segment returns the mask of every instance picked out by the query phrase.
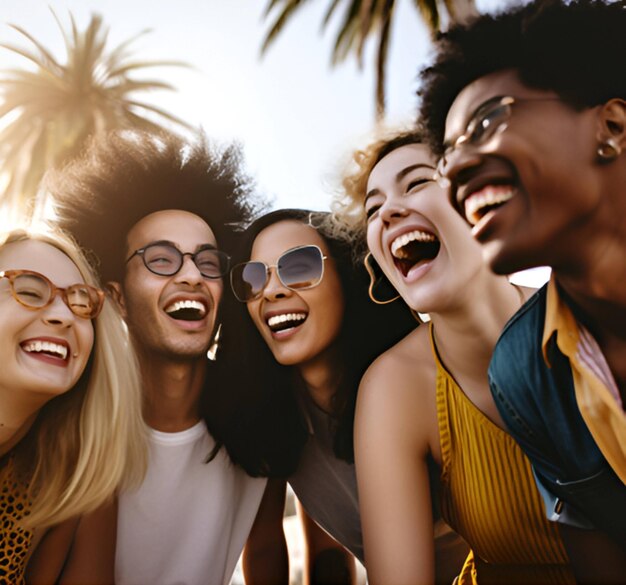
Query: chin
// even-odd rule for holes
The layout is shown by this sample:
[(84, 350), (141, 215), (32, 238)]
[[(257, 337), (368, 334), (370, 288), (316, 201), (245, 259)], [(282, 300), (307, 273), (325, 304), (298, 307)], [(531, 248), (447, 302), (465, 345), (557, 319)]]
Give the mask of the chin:
[(488, 243), (483, 250), (483, 256), (485, 260), (492, 272), (498, 275), (508, 275), (534, 267), (541, 266), (542, 262), (533, 262), (528, 256), (521, 253), (516, 253), (512, 251), (508, 251), (499, 246), (497, 251), (492, 249)]

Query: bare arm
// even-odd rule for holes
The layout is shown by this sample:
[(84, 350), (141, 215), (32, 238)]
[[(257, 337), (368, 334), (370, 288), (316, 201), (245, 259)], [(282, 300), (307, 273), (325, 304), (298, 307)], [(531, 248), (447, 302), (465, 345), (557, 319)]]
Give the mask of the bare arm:
[(342, 585), (356, 585), (356, 567), (353, 555), (314, 522), (298, 501), (298, 514), (303, 528), (305, 547), (304, 576), (303, 585), (323, 585), (327, 584)]
[(367, 372), (360, 386), (355, 421), (355, 455), (367, 571), (370, 585), (407, 585), (435, 583), (433, 525), (428, 470), (426, 460), (429, 452), (428, 429), (432, 427), (436, 414), (426, 398), (428, 390), (415, 376), (406, 377), (407, 371), (385, 354)]
[(268, 483), (258, 512), (243, 552), (243, 568), (246, 585), (287, 585), (289, 581), (289, 563), (287, 547), (283, 526), (283, 517), (285, 502), (286, 482), (282, 480), (270, 479)]
[(27, 584), (34, 585), (54, 583), (61, 585), (108, 585), (114, 583), (114, 571), (117, 518), (117, 502), (104, 505), (93, 512), (78, 519), (71, 519), (47, 531), (34, 552), (27, 567)]

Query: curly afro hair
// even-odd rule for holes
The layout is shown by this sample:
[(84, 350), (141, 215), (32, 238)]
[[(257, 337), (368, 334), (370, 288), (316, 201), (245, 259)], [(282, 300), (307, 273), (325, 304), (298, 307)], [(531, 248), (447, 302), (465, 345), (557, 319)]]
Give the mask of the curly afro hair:
[(260, 206), (254, 195), (252, 180), (243, 172), (241, 150), (236, 144), (219, 149), (203, 137), (191, 144), (170, 133), (153, 134), (141, 132), (116, 131), (92, 141), (83, 155), (60, 171), (53, 172), (46, 179), (46, 188), (53, 198), (59, 222), (94, 258), (103, 281), (122, 281), (127, 234), (140, 219), (154, 212), (171, 209), (188, 211), (204, 219), (211, 227), (221, 248), (229, 251), (233, 248), (235, 231), (249, 222)]
[(626, 77), (624, 63), (626, 52), (626, 2), (622, 0), (611, 2), (603, 0), (535, 0), (526, 5), (513, 7), (499, 14), (480, 16), (469, 24), (458, 26), (439, 36), (435, 43), (434, 63), (420, 72), (422, 85), (419, 94), (421, 98), (420, 119), (426, 127), (430, 146), (436, 154), (441, 154), (447, 113), (458, 94), (469, 84), (480, 77), (506, 69), (515, 70), (524, 84), (534, 88), (554, 91), (565, 101), (578, 109), (593, 107), (615, 98), (626, 98)]

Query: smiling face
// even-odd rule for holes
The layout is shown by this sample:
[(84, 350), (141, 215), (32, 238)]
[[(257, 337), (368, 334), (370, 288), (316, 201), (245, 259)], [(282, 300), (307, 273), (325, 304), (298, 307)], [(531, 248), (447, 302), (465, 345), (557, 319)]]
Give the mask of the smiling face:
[[(223, 289), (223, 280), (204, 278), (190, 256), (185, 256), (180, 270), (172, 276), (161, 276), (148, 270), (141, 256), (135, 255), (127, 262), (124, 283), (120, 290), (126, 320), (138, 350), (142, 354), (155, 353), (173, 360), (185, 360), (204, 357), (210, 344), (216, 321), (216, 315)], [(130, 231), (127, 237), (127, 258), (137, 250), (157, 242), (167, 242), (183, 253), (194, 253), (208, 246), (217, 247), (216, 239), (210, 227), (198, 216), (182, 210), (167, 210), (153, 213), (141, 219)]]
[[(51, 398), (72, 388), (80, 377), (90, 356), (94, 341), (93, 321), (75, 316), (58, 294), (46, 308), (33, 310), (19, 304), (11, 294), (9, 281), (3, 277), (0, 281), (0, 321), (2, 325), (0, 341), (3, 357), (0, 372), (0, 386), (5, 389), (46, 395)], [(0, 270), (30, 270), (42, 274), (58, 287), (63, 288), (84, 282), (79, 270), (65, 254), (51, 245), (37, 240), (11, 242), (0, 248)]]
[(480, 248), (472, 239), (468, 227), (448, 203), (446, 193), (434, 180), (435, 162), (427, 147), (419, 144), (411, 144), (395, 149), (376, 164), (369, 175), (364, 206), (368, 217), (367, 240), (369, 249), (389, 280), (410, 307), (421, 312), (437, 312), (456, 303), (465, 284), (480, 270), (484, 269)]
[(247, 302), (247, 308), (254, 323), (278, 362), (283, 365), (304, 366), (328, 354), (340, 332), (344, 313), (344, 300), (340, 279), (325, 242), (315, 229), (297, 221), (285, 220), (274, 224), (261, 231), (254, 241), (250, 260), (263, 262), (268, 265), (275, 265), (278, 259), (285, 251), (301, 246), (311, 244), (317, 245), (328, 258), (324, 262), (324, 273), (321, 282), (313, 288), (295, 291), (284, 286), (277, 277), (275, 268), (271, 269), (270, 278), (260, 298)]
[(576, 257), (585, 240), (585, 231), (601, 203), (604, 187), (596, 157), (598, 124), (596, 107), (577, 111), (551, 92), (534, 89), (524, 85), (513, 71), (505, 70), (477, 79), (461, 91), (450, 108), (446, 121), (445, 142), (452, 145), (463, 134), (475, 113), (504, 95), (515, 98), (502, 124), (481, 144), (462, 144), (446, 157), (445, 174), (451, 182), (453, 202), (473, 225), (473, 235), (484, 247), (485, 257), (495, 272), (504, 274), (538, 265), (564, 266)]

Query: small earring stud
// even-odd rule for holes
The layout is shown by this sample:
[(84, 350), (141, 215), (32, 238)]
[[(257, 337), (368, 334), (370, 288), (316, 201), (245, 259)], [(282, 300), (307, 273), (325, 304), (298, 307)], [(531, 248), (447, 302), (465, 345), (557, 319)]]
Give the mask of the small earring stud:
[(604, 162), (609, 162), (614, 160), (621, 155), (621, 147), (613, 137), (608, 137), (604, 142), (600, 143), (597, 149), (597, 154), (600, 160)]

